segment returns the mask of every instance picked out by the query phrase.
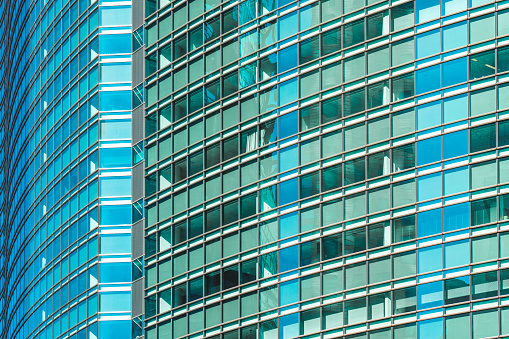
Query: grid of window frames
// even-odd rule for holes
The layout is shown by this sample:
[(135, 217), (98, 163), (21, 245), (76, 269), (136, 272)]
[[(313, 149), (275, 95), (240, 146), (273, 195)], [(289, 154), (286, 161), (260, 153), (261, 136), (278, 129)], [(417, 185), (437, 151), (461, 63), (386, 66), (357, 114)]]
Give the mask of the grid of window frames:
[(145, 191), (145, 330), (147, 339), (204, 337), (217, 339), (258, 338), (474, 338), (509, 335), (509, 260), (509, 194), (509, 83), (509, 1), (467, 0), (419, 0), (415, 1), (339, 0), (296, 1), (286, 0), (237, 1), (203, 0), (181, 1), (145, 0)]
[(3, 221), (7, 236), (6, 274), (3, 289), (2, 338), (120, 338), (127, 338), (131, 335), (130, 306), (131, 266), (130, 262), (131, 186), (131, 5), (129, 0), (123, 2), (87, 0), (69, 1), (65, 0), (41, 1), (10, 1), (2, 7), (3, 22), (17, 12), (7, 30), (12, 32), (11, 50), (2, 50), (6, 57), (13, 59), (10, 92), (13, 102), (4, 103), (10, 118), (5, 128), (10, 130), (8, 147), (1, 150), (9, 162), (6, 175), (9, 186), (3, 181)]

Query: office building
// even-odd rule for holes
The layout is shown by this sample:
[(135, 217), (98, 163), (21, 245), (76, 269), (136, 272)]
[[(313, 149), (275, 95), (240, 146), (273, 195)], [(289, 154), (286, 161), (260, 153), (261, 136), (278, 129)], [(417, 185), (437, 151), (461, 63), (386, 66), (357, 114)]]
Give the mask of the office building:
[(296, 1), (286, 0), (235, 1), (205, 0), (183, 1), (146, 0), (144, 10), (145, 222), (145, 338), (371, 338), (481, 338), (509, 335), (509, 269), (508, 220), (509, 144), (509, 76), (509, 1), (476, 0), (428, 0), (406, 1), (349, 0)]
[(0, 155), (1, 267), (0, 320), (1, 338), (62, 338), (85, 339), (131, 338), (131, 222), (138, 217), (131, 204), (131, 128), (132, 88), (131, 81), (132, 31), (131, 27), (132, 11), (130, 1), (84, 0), (46, 0), (24, 1), (9, 0), (0, 2), (1, 19), (0, 104)]

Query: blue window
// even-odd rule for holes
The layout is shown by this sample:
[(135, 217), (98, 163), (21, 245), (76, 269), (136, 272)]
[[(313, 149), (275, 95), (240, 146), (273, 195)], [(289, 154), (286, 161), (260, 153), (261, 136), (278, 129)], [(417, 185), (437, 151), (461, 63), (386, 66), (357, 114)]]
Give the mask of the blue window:
[(106, 205), (100, 206), (101, 211), (100, 214), (100, 225), (116, 225), (131, 224), (131, 204), (127, 205)]
[[(438, 29), (429, 32), (418, 35), (416, 39), (417, 47), (417, 58), (424, 58), (434, 54), (440, 53), (440, 32)], [(428, 1), (424, 0), (422, 1)]]
[(467, 165), (463, 167), (457, 168), (450, 170), (444, 172), (444, 195), (454, 194), (466, 191), (469, 189), (469, 170)]
[(131, 263), (127, 262), (121, 262), (119, 263), (100, 263), (99, 266), (100, 273), (99, 278), (99, 283), (131, 282)]
[(445, 268), (449, 268), (457, 266), (467, 265), (470, 264), (470, 252), (469, 239), (444, 244), (445, 259), (444, 262)]
[(467, 45), (468, 41), (467, 32), (467, 26), (466, 21), (463, 22), (447, 26), (443, 28), (443, 37), (442, 41), (443, 47), (443, 51), (446, 51), (462, 47)]
[(417, 142), (417, 166), (423, 165), (441, 160), (441, 137), (436, 137), (428, 139)]
[(423, 273), (442, 269), (442, 245), (438, 245), (420, 249), (418, 252), (418, 273)]
[(279, 218), (279, 238), (282, 239), (287, 237), (296, 235), (298, 232), (298, 214), (299, 213), (296, 212), (289, 214), (283, 216)]
[(113, 7), (101, 7), (101, 26), (131, 25), (132, 19), (131, 6), (117, 6)]
[(299, 301), (299, 283), (298, 279), (295, 279), (290, 281), (284, 282), (279, 284), (279, 298), (280, 302), (279, 304), (280, 306), (284, 306), (289, 304), (294, 303)]
[(464, 155), (468, 154), (468, 130), (462, 130), (453, 133), (445, 134), (443, 137), (443, 156), (444, 160), (447, 159)]
[(103, 111), (128, 110), (131, 110), (131, 95), (132, 95), (131, 91), (104, 91), (100, 93), (101, 107), (99, 108)]
[(298, 198), (298, 178), (294, 178), (289, 180), (281, 182), (279, 185), (279, 205), (283, 205), (296, 201)]
[(442, 15), (448, 15), (459, 11), (466, 10), (467, 6), (467, 0), (442, 0)]
[(293, 246), (281, 249), (279, 252), (279, 272), (284, 272), (289, 271), (295, 269), (299, 267), (299, 249), (298, 245)]
[(279, 85), (279, 97), (280, 105), (283, 106), (289, 103), (298, 99), (299, 92), (298, 89), (298, 82), (296, 77), (292, 79), (284, 82)]
[(279, 318), (279, 337), (277, 338), (286, 339), (293, 338), (299, 336), (299, 313), (294, 313), (289, 315), (283, 316)]
[(436, 126), (441, 123), (441, 102), (439, 101), (434, 102), (423, 105), (417, 107), (417, 129), (420, 130)]
[(283, 139), (290, 136), (295, 134), (298, 133), (298, 111), (294, 111), (294, 112), (289, 113), (282, 116), (278, 118), (279, 122), (278, 124), (279, 128), (279, 139)]
[(298, 146), (296, 145), (292, 145), (294, 146), (287, 147), (279, 151), (279, 168), (280, 172), (283, 172), (289, 170), (298, 166)]
[(441, 233), (442, 229), (442, 209), (436, 209), (420, 213), (417, 216), (417, 221), (418, 237), (424, 237), (436, 234)]
[(132, 37), (131, 34), (110, 34), (106, 35), (100, 35), (101, 50), (101, 54), (113, 54), (130, 53), (132, 52), (131, 41)]
[(99, 293), (100, 307), (99, 311), (104, 312), (117, 312), (130, 311), (131, 305), (131, 292), (127, 291), (115, 291), (117, 292)]
[(437, 19), (440, 15), (440, 0), (415, 0), (415, 10), (418, 24), (430, 20)]
[(442, 173), (436, 173), (425, 176), (417, 178), (418, 197), (418, 201), (422, 201), (430, 199), (434, 199), (440, 197), (442, 194)]
[(107, 321), (99, 321), (99, 338), (105, 339), (129, 338), (131, 333), (131, 320), (109, 320)]
[(462, 82), (466, 82), (468, 79), (468, 59), (466, 57), (458, 59), (447, 62), (442, 65), (443, 69), (442, 78), (443, 76), (442, 85), (444, 87), (451, 86)]
[(295, 44), (279, 51), (278, 54), (278, 69), (279, 73), (281, 73), (286, 71), (295, 67), (297, 67), (298, 63), (298, 57), (297, 59), (298, 53), (297, 54), (298, 48), (298, 46), (299, 45)]
[(468, 118), (468, 94), (463, 94), (446, 99), (444, 99), (443, 104), (443, 124), (459, 120)]
[(440, 65), (436, 65), (430, 67), (419, 70), (416, 73), (416, 90), (417, 94), (420, 94), (436, 90), (440, 88)]
[(100, 148), (100, 168), (126, 167), (131, 167), (131, 148)]
[[(418, 306), (419, 310), (428, 308), (442, 306), (443, 304), (443, 292), (442, 281), (430, 282), (432, 283), (423, 284), (418, 286)], [(424, 336), (427, 338), (429, 336)]]
[(100, 177), (100, 196), (103, 197), (131, 196), (131, 177), (125, 176), (127, 177)]
[(443, 333), (443, 318), (435, 318), (437, 319), (432, 319), (421, 321), (419, 323), (419, 338), (436, 339), (440, 339), (444, 338)]
[(126, 253), (130, 253), (131, 249), (131, 234), (104, 234), (100, 236), (100, 254), (113, 254)]
[(469, 205), (467, 202), (462, 204), (453, 205), (444, 207), (444, 225), (443, 223), (444, 232), (447, 232), (469, 227)]
[(120, 82), (131, 82), (132, 78), (132, 67), (131, 63), (105, 63), (100, 65), (101, 73), (101, 83)]
[(298, 20), (297, 12), (293, 12), (284, 16), (278, 20), (279, 38), (279, 39), (283, 40), (292, 35), (297, 33), (299, 28), (298, 24)]

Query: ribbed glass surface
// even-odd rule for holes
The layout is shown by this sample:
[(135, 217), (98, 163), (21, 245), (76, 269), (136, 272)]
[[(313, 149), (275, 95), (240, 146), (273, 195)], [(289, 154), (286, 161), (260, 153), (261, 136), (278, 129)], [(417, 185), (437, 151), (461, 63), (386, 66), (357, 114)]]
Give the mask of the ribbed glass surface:
[(509, 222), (509, 85), (509, 1), (465, 0), (426, 0), (408, 1), (346, 0), (294, 1), (257, 0), (234, 1), (206, 0), (180, 1), (146, 0), (145, 5), (145, 322), (146, 338), (355, 338), (481, 338), (509, 335)]
[(131, 1), (64, 0), (28, 1), (7, 0), (0, 3), (2, 15), (0, 21), (2, 58), (0, 62), (1, 82), (1, 188), (2, 251), (1, 334), (1, 338), (63, 338), (84, 339), (131, 338), (131, 291), (131, 146)]

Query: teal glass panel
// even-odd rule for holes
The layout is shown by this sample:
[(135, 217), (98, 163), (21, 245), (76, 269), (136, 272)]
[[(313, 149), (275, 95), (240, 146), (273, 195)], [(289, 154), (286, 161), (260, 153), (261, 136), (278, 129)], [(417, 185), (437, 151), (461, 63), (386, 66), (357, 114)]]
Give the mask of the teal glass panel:
[(443, 260), (442, 255), (442, 245), (437, 245), (418, 250), (418, 273), (424, 273), (438, 270), (442, 269), (442, 264)]
[(465, 191), (469, 190), (469, 171), (468, 166), (464, 166), (456, 169), (449, 170), (444, 172), (444, 195), (456, 194)]
[[(435, 30), (421, 34), (416, 37), (417, 58), (424, 58), (430, 56), (434, 54), (440, 53), (441, 48), (440, 39), (440, 30)], [(422, 0), (423, 2), (427, 2), (427, 0)]]
[(444, 262), (444, 268), (449, 268), (457, 266), (468, 265), (470, 262), (469, 257), (470, 259), (470, 247), (469, 240), (455, 241), (457, 242), (446, 243), (444, 246), (444, 253), (445, 257)]

